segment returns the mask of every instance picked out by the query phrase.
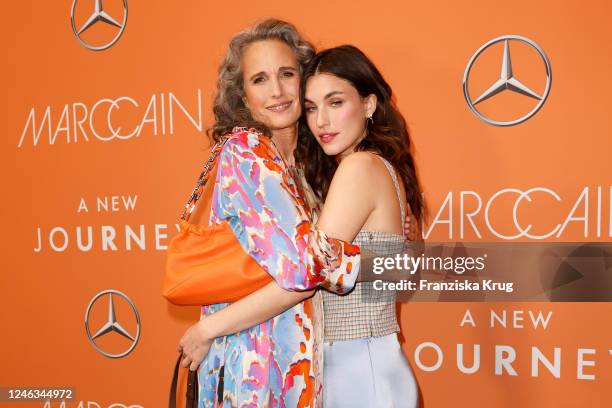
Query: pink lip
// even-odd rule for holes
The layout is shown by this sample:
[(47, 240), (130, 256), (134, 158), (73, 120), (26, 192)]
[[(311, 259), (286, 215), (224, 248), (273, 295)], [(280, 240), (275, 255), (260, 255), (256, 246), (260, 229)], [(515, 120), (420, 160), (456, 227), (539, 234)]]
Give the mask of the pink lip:
[(273, 112), (278, 113), (284, 112), (290, 108), (292, 104), (292, 101), (287, 101), (283, 102), (268, 106), (265, 108)]
[(319, 139), (321, 142), (322, 143), (330, 143), (335, 137), (338, 133), (323, 133), (319, 134)]

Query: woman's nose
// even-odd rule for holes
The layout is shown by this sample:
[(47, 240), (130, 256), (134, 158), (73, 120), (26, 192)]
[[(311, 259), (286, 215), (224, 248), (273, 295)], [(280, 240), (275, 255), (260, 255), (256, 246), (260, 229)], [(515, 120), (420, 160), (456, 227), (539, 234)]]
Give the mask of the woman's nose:
[(272, 78), (269, 83), (270, 83), (270, 88), (271, 96), (274, 98), (278, 98), (282, 96), (283, 95), (283, 91), (281, 83), (278, 78)]
[(325, 109), (318, 109), (317, 112), (317, 126), (320, 128), (329, 124), (329, 119), (327, 113)]

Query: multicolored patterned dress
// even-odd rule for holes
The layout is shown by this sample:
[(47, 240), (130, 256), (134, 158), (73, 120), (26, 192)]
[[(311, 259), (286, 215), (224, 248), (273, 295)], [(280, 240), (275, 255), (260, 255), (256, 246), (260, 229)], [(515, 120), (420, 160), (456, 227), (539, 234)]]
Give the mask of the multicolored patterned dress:
[[(243, 247), (281, 287), (290, 290), (308, 290), (320, 285), (339, 293), (347, 292), (354, 286), (359, 267), (359, 247), (330, 238), (313, 226), (310, 220), (310, 210), (305, 203), (299, 186), (289, 173), (287, 165), (270, 139), (256, 132), (237, 127), (225, 143), (219, 158), (217, 176), (210, 217), (210, 225), (227, 221)], [(266, 322), (236, 334), (216, 339), (199, 369), (200, 395), (199, 407), (284, 407), (289, 408), (321, 406), (321, 386), (316, 379), (320, 376), (320, 368), (313, 357), (317, 354), (315, 339), (316, 328), (313, 319), (313, 302), (307, 300)], [(202, 315), (209, 315), (227, 306), (227, 303), (202, 306)], [(224, 376), (220, 387), (220, 374)]]

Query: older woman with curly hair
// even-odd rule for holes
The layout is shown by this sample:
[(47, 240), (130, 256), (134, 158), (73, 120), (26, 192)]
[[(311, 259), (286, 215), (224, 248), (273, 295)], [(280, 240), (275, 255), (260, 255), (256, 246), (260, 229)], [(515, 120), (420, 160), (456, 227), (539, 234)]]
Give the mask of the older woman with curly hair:
[[(234, 36), (219, 71), (218, 93), (214, 103), (215, 123), (211, 130), (213, 140), (223, 144), (219, 154), (209, 214), (200, 217), (200, 224), (211, 225), (227, 222), (243, 248), (275, 281), (261, 291), (278, 291), (274, 301), (263, 304), (246, 303), (250, 311), (257, 309), (260, 315), (275, 316), (258, 324), (222, 319), (228, 311), (228, 303), (204, 305), (200, 322), (186, 331), (178, 349), (184, 354), (183, 365), (195, 370), (199, 364), (200, 406), (206, 407), (229, 406), (312, 407), (320, 405), (321, 373), (315, 347), (321, 344), (321, 330), (313, 313), (322, 308), (320, 296), (311, 301), (314, 288), (320, 285), (341, 293), (350, 290), (354, 285), (359, 267), (359, 248), (350, 244), (327, 237), (323, 230), (312, 225), (312, 209), (305, 201), (293, 153), (297, 143), (298, 120), (301, 114), (300, 93), (301, 72), (314, 54), (312, 46), (302, 39), (291, 24), (277, 20), (266, 20)], [(228, 322), (216, 327), (213, 339), (206, 330), (214, 320)], [(215, 282), (211, 279), (209, 291), (215, 292)]]

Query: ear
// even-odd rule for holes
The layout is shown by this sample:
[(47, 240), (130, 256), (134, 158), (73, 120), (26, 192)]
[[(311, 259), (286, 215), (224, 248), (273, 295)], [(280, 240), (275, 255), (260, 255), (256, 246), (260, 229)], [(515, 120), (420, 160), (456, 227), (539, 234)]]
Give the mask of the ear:
[(376, 111), (377, 103), (377, 98), (375, 94), (371, 94), (364, 98), (365, 109), (366, 113), (366, 117), (370, 117), (373, 116), (374, 112)]

